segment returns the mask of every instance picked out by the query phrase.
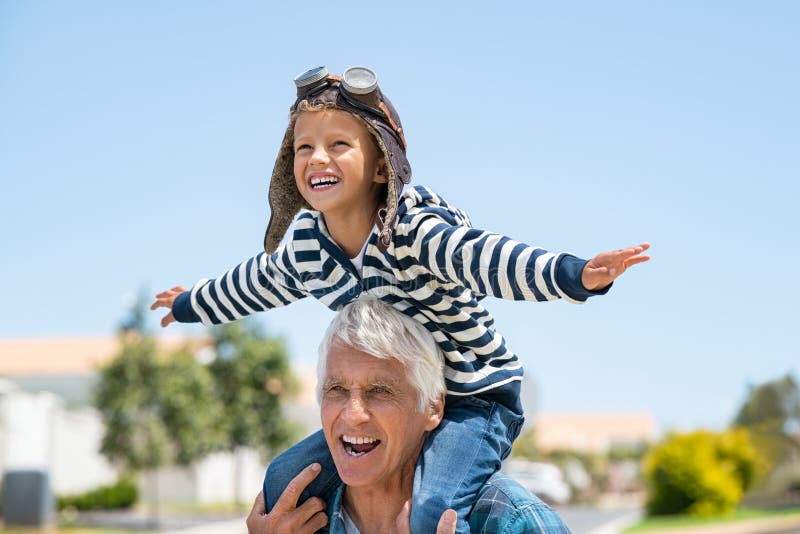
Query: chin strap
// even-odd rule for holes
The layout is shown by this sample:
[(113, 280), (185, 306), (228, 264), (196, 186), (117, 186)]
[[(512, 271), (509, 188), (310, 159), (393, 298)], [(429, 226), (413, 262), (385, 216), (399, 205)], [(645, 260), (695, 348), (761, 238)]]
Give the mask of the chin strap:
[(387, 250), (391, 244), (398, 210), (398, 200), (396, 179), (392, 176), (387, 183), (388, 189), (388, 205), (378, 210), (376, 216), (376, 220), (379, 230), (379, 238), (378, 247), (383, 253)]

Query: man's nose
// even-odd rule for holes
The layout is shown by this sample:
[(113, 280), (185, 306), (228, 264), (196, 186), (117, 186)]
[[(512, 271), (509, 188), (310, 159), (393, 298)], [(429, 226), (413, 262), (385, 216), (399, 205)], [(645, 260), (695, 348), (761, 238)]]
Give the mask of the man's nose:
[(369, 420), (369, 411), (365, 401), (360, 395), (354, 395), (350, 397), (344, 410), (344, 416), (350, 424), (357, 424), (365, 422)]

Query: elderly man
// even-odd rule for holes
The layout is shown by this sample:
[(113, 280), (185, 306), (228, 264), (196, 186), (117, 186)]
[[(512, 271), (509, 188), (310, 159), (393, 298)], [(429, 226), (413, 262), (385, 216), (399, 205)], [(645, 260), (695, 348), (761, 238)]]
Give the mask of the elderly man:
[[(312, 533), (326, 526), (331, 534), (407, 532), (415, 469), (424, 469), (418, 462), (427, 433), (437, 427), (442, 419), (445, 389), (442, 368), (442, 356), (431, 334), (419, 323), (378, 300), (359, 300), (345, 307), (333, 320), (320, 347), (318, 391), (323, 431), (338, 475), (330, 480), (339, 487), (327, 505), (317, 498), (310, 498), (297, 507), (302, 489), (321, 472), (320, 464), (311, 464), (292, 481), (270, 513), (266, 515), (262, 494), (257, 498), (247, 522), (249, 534)], [(468, 522), (472, 532), (547, 533), (570, 533), (568, 529), (553, 510), (507, 477), (497, 473), (491, 477), (479, 492)], [(449, 534), (455, 532), (455, 511), (444, 510), (436, 533)]]

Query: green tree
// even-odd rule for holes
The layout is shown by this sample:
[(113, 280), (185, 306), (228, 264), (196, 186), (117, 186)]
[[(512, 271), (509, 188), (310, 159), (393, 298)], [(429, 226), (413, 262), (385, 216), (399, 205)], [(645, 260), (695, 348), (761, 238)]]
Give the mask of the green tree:
[(105, 431), (101, 446), (101, 453), (114, 462), (134, 471), (157, 468), (168, 461), (168, 450), (169, 432), (160, 416), (161, 408), (157, 391), (153, 386), (159, 379), (159, 363), (157, 359), (155, 342), (151, 338), (128, 339), (123, 342), (121, 352), (104, 368), (100, 370), (100, 378), (95, 394), (95, 403), (105, 424)]
[(511, 454), (512, 456), (526, 459), (530, 461), (541, 461), (542, 457), (542, 453), (538, 449), (536, 445), (535, 428), (533, 428), (521, 434), (513, 443)]
[(648, 486), (647, 510), (649, 515), (686, 514), (697, 516), (708, 516), (728, 513), (737, 505), (743, 494), (752, 484), (760, 459), (752, 443), (749, 432), (744, 427), (721, 433), (699, 431), (687, 434), (673, 434), (650, 450), (644, 459), (644, 471)]
[(788, 374), (782, 377), (751, 388), (747, 398), (741, 407), (734, 421), (734, 425), (747, 427), (759, 432), (778, 432), (788, 434), (796, 434), (800, 425), (800, 390), (796, 381), (791, 375)]
[(123, 335), (130, 333), (140, 335), (146, 335), (150, 333), (147, 323), (148, 313), (148, 305), (150, 298), (150, 292), (143, 288), (141, 288), (133, 301), (128, 305), (124, 316), (118, 326), (118, 332)]
[(780, 499), (785, 491), (791, 491), (795, 479), (787, 478), (786, 473), (798, 471), (800, 464), (800, 442), (798, 438), (800, 431), (800, 389), (797, 382), (792, 375), (788, 374), (782, 377), (751, 387), (732, 424), (750, 429), (756, 449), (767, 461), (767, 469), (768, 475), (753, 496), (766, 502), (774, 498)]
[(236, 467), (234, 471), (235, 497), (238, 502), (242, 502), (242, 497), (239, 493), (241, 472), (241, 448), (248, 447), (258, 450), (264, 458), (270, 458), (294, 442), (299, 433), (298, 427), (283, 417), (281, 401), (298, 390), (298, 384), (292, 373), (285, 343), (281, 339), (267, 336), (252, 323), (240, 321), (216, 327), (212, 330), (217, 356), (209, 366), (215, 380), (217, 398), (221, 400), (224, 412), (225, 438), (223, 448), (234, 453), (236, 460)]
[(123, 321), (120, 330), (121, 352), (101, 371), (94, 400), (106, 428), (101, 444), (101, 452), (111, 461), (129, 471), (152, 471), (154, 505), (152, 509), (154, 523), (158, 523), (157, 495), (158, 491), (156, 469), (166, 465), (187, 465), (219, 447), (224, 435), (220, 423), (222, 413), (219, 401), (215, 395), (214, 381), (207, 368), (197, 363), (189, 351), (185, 349), (171, 355), (161, 355), (154, 340), (143, 332), (143, 322), (138, 320), (134, 308), (132, 321)]

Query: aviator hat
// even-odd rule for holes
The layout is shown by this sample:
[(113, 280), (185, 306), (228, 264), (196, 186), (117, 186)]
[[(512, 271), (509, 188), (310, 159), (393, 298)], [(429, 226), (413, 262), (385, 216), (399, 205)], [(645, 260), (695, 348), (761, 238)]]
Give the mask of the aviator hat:
[[(371, 70), (363, 67), (353, 67), (346, 69), (342, 76), (329, 75), (324, 67), (317, 67), (295, 77), (298, 97), (291, 109), (294, 113), (303, 100), (311, 106), (334, 107), (351, 113), (363, 120), (369, 133), (375, 138), (384, 158), (388, 175), (386, 206), (378, 212), (377, 222), (380, 232), (379, 246), (383, 251), (390, 245), (396, 220), (399, 200), (404, 185), (411, 181), (411, 168), (406, 156), (406, 145), (401, 123), (394, 107), (377, 86), (377, 78)], [(273, 253), (288, 229), (294, 217), (301, 208), (312, 209), (300, 194), (296, 186), (294, 174), (293, 121), (290, 121), (281, 145), (273, 171), (269, 191), (271, 214), (264, 240), (264, 247), (267, 253)]]

